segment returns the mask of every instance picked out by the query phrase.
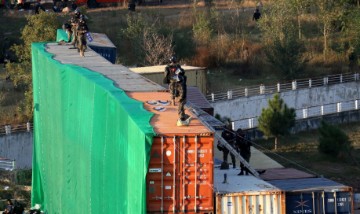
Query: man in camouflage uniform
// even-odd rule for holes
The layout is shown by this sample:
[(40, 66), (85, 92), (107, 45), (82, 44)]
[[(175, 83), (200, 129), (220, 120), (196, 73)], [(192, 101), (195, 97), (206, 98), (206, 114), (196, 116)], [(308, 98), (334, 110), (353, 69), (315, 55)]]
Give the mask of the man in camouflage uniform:
[(177, 97), (179, 102), (178, 111), (179, 119), (177, 123), (178, 126), (188, 125), (189, 123), (191, 118), (186, 114), (185, 113), (184, 107), (186, 103), (186, 93), (187, 95), (186, 87), (186, 83), (187, 77), (185, 76), (185, 72), (177, 62), (176, 56), (172, 56), (170, 60), (170, 64), (166, 66), (165, 71), (165, 75), (164, 82), (165, 84), (169, 84), (169, 88), (171, 96), (172, 103), (175, 107), (175, 100)]
[(84, 53), (86, 48), (87, 41), (86, 43), (86, 33), (88, 32), (88, 28), (83, 15), (81, 15), (79, 21), (78, 27), (76, 31), (77, 31), (78, 47), (79, 53), (80, 51), (80, 56), (84, 57)]
[(73, 45), (74, 46), (70, 49), (76, 49), (77, 47), (78, 38), (77, 37), (77, 31), (79, 23), (80, 15), (81, 15), (79, 10), (77, 8), (74, 13), (74, 15), (70, 20), (71, 25), (72, 37), (71, 45)]

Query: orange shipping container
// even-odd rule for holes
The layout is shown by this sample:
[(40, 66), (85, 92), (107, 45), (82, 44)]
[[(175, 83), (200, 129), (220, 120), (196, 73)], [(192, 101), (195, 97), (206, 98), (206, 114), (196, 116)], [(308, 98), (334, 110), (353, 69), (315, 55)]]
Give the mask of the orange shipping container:
[[(127, 94), (131, 97), (143, 102), (146, 109), (155, 113), (151, 121), (151, 123), (157, 135), (154, 139), (150, 155), (150, 162), (146, 179), (147, 185), (147, 213), (213, 213), (214, 208), (213, 189), (213, 145), (214, 137), (212, 132), (208, 129), (190, 112), (185, 112), (193, 117), (189, 126), (176, 127), (177, 113), (177, 106), (157, 104), (166, 101), (170, 101), (169, 93), (163, 92), (135, 92)], [(154, 109), (162, 109), (159, 111)]]

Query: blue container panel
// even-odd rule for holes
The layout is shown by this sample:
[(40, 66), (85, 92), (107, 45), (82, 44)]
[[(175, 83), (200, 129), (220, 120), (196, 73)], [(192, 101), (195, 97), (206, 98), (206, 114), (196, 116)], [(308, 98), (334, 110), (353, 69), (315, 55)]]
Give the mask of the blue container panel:
[(325, 192), (319, 191), (321, 192), (298, 192), (286, 193), (286, 213), (289, 214), (352, 214), (352, 196), (351, 192)]
[(116, 48), (114, 48), (102, 47), (89, 45), (89, 47), (99, 54), (112, 63), (115, 64), (116, 60)]
[(318, 206), (318, 201), (316, 195), (316, 193), (286, 193), (286, 213), (289, 214), (299, 214), (297, 213), (306, 214), (311, 214), (318, 213), (316, 210)]
[[(336, 214), (334, 213), (341, 214), (351, 214), (352, 208), (352, 197), (350, 192), (325, 192), (323, 196), (324, 201), (321, 201), (321, 207), (324, 207), (325, 211), (323, 211), (327, 214)], [(325, 204), (324, 206), (322, 205)]]

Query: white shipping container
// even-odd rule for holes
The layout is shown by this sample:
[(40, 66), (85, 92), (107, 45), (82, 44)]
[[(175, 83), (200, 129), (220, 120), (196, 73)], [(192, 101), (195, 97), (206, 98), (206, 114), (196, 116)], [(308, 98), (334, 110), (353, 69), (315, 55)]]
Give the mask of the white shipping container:
[(215, 167), (214, 174), (215, 209), (217, 214), (285, 214), (285, 193), (274, 186), (262, 180), (250, 175), (238, 176), (239, 170), (232, 169), (226, 170), (221, 170)]

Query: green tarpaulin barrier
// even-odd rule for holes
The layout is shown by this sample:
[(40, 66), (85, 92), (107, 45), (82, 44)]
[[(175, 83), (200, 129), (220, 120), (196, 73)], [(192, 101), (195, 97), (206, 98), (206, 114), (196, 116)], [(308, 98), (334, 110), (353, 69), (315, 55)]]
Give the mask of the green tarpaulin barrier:
[(62, 41), (69, 42), (68, 40), (68, 36), (66, 32), (62, 29), (57, 29), (57, 33), (56, 40), (58, 42)]
[(146, 185), (145, 181), (154, 131), (149, 122), (153, 114), (144, 109), (142, 103), (130, 98), (120, 89), (113, 86), (113, 82), (100, 74), (78, 66), (62, 64), (52, 58), (52, 55), (45, 51), (45, 43), (33, 43), (32, 48), (32, 62), (34, 101), (34, 145), (33, 154), (32, 205), (40, 204), (45, 212), (51, 214), (65, 214), (114, 213), (135, 214), (146, 213)]

